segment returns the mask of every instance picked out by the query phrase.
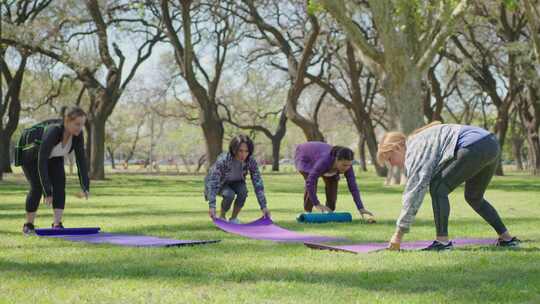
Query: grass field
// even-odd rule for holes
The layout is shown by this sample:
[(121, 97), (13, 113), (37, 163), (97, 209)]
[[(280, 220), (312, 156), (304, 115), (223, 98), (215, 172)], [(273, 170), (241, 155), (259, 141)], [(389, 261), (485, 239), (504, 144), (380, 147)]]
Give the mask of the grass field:
[[(540, 303), (540, 179), (512, 172), (508, 176), (495, 178), (486, 196), (498, 210), (510, 231), (525, 241), (519, 250), (503, 250), (492, 247), (466, 247), (443, 253), (405, 252), (384, 252), (360, 255), (311, 250), (299, 244), (277, 244), (265, 241), (256, 241), (223, 233), (214, 227), (207, 216), (207, 206), (202, 198), (202, 176), (109, 175), (109, 180), (92, 183), (91, 200), (83, 201), (68, 195), (64, 224), (68, 227), (81, 226), (99, 226), (107, 232), (135, 233), (182, 239), (222, 239), (221, 243), (204, 246), (177, 248), (126, 248), (107, 245), (92, 245), (23, 236), (21, 232), (27, 184), (21, 175), (8, 175), (0, 185), (0, 303), (380, 303)], [(393, 232), (395, 219), (399, 213), (401, 188), (382, 187), (382, 180), (369, 173), (360, 173), (358, 179), (365, 204), (377, 217), (378, 223), (374, 225), (363, 224), (355, 213), (353, 223), (310, 225), (296, 223), (295, 218), (302, 208), (302, 177), (294, 174), (264, 174), (269, 206), (277, 223), (289, 229), (331, 236), (345, 237), (357, 242), (368, 241), (387, 241)], [(463, 188), (459, 188), (451, 196), (450, 233), (452, 237), (494, 237), (492, 230), (463, 200)], [(430, 199), (427, 197), (407, 240), (433, 239), (434, 231)], [(250, 196), (240, 220), (248, 221), (259, 217), (258, 206), (250, 186)], [(342, 180), (338, 202), (338, 210), (354, 212), (354, 205)], [(52, 221), (51, 210), (42, 207), (36, 222), (38, 227), (49, 227)], [(78, 182), (70, 176), (67, 192), (73, 195), (77, 190)]]

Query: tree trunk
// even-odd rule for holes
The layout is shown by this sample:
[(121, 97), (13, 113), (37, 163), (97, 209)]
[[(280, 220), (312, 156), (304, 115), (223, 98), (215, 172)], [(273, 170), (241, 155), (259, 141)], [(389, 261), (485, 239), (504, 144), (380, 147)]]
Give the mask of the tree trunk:
[[(508, 128), (509, 117), (508, 112), (508, 103), (504, 103), (506, 104), (498, 109), (496, 123), (494, 129), (496, 135), (499, 141), (500, 148), (502, 152), (505, 143), (506, 135)], [(502, 156), (500, 160), (495, 173), (498, 176), (502, 176), (504, 175), (502, 163)]]
[(522, 155), (522, 150), (524, 142), (524, 139), (517, 136), (512, 138), (512, 151), (516, 164), (516, 169), (520, 171), (524, 170)]
[[(399, 126), (390, 126), (400, 130), (407, 135), (411, 133), (416, 129), (424, 125), (423, 114), (421, 77), (415, 66), (411, 66), (407, 73), (403, 72), (401, 75), (397, 74), (400, 70), (393, 70), (393, 76), (386, 77), (388, 78), (383, 82), (387, 84), (383, 86), (387, 103), (390, 109), (390, 116), (398, 118)], [(388, 185), (398, 185), (403, 183), (401, 169), (396, 167), (389, 168), (385, 184)]]
[(529, 165), (530, 171), (532, 175), (540, 175), (540, 138), (538, 134), (538, 132), (528, 132), (527, 140), (529, 148)]
[(287, 118), (286, 109), (285, 108), (281, 111), (279, 123), (275, 133), (271, 139), (273, 148), (272, 154), (273, 158), (272, 163), (272, 171), (279, 171), (279, 160), (281, 143), (286, 134), (287, 126)]
[(280, 150), (282, 139), (283, 138), (273, 138), (272, 141), (272, 171), (277, 172), (279, 171), (279, 169), (280, 163), (279, 165)]
[(377, 160), (377, 156), (378, 144), (376, 139), (375, 132), (370, 120), (364, 120), (363, 133), (364, 134), (367, 146), (371, 159), (373, 165), (375, 169), (378, 176), (383, 177), (387, 175), (388, 171), (386, 167), (380, 165)]
[(111, 160), (111, 165), (112, 169), (116, 169), (115, 164), (115, 159), (114, 152), (109, 145), (107, 148), (108, 154), (109, 152), (109, 157)]
[(359, 142), (358, 146), (359, 150), (359, 157), (360, 167), (363, 172), (367, 172), (367, 165), (365, 151), (365, 142), (366, 144), (365, 136), (361, 134), (360, 134), (359, 138)]
[(11, 165), (10, 160), (10, 143), (11, 135), (6, 134), (6, 132), (0, 132), (0, 176), (4, 173), (12, 173)]
[[(202, 166), (203, 166), (207, 159), (206, 155), (202, 155), (198, 160), (196, 169), (195, 170), (195, 171), (197, 174), (200, 170)], [(208, 168), (210, 167), (209, 165)]]
[(91, 124), (91, 132), (90, 136), (92, 143), (91, 147), (90, 160), (90, 178), (96, 180), (105, 180), (104, 166), (105, 144), (104, 145), (105, 137), (105, 129), (106, 119), (99, 117), (93, 117)]
[[(28, 55), (21, 53), (21, 61), (14, 75), (11, 74), (5, 60), (5, 56), (6, 48), (1, 46), (0, 51), (0, 74), (0, 109), (2, 109), (0, 116), (0, 181), (3, 178), (2, 173), (12, 173), (10, 161), (10, 143), (12, 135), (16, 130), (19, 123), (21, 107), (20, 95), (27, 63)], [(7, 86), (7, 92), (3, 92), (4, 86)], [(6, 84), (2, 84), (4, 80), (6, 80)]]
[(202, 128), (205, 139), (208, 158), (208, 169), (216, 161), (218, 156), (222, 153), (222, 149), (224, 132), (222, 121), (218, 119), (213, 119), (207, 120), (201, 123)]
[(385, 86), (385, 96), (391, 112), (391, 115), (399, 118), (399, 124), (398, 128), (407, 135), (416, 129), (424, 125), (423, 105), (422, 103), (423, 95), (422, 97), (421, 75), (416, 71), (416, 67), (410, 67), (410, 70), (405, 73), (397, 74), (388, 77), (385, 82), (391, 82)]

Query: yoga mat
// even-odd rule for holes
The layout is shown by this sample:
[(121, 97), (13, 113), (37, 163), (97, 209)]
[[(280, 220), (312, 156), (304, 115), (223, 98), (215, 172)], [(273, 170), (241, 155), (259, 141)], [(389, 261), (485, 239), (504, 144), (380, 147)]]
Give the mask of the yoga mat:
[(352, 222), (352, 215), (347, 212), (333, 212), (331, 213), (302, 213), (297, 217), (297, 221), (301, 223), (317, 223), (338, 222)]
[(67, 228), (59, 229), (49, 228), (35, 229), (36, 234), (40, 236), (61, 235), (78, 235), (95, 234), (99, 232), (101, 228), (97, 227), (89, 227), (87, 228)]
[(63, 240), (75, 242), (82, 242), (94, 244), (110, 244), (123, 246), (140, 247), (164, 247), (181, 246), (198, 245), (216, 243), (220, 240), (210, 240), (206, 241), (192, 240), (184, 240), (164, 239), (152, 236), (123, 234), (115, 233), (102, 233), (78, 235), (49, 235), (46, 237), (63, 239)]
[(69, 241), (92, 243), (93, 244), (111, 244), (123, 246), (140, 247), (167, 247), (178, 246), (199, 245), (219, 242), (221, 240), (185, 240), (167, 239), (149, 236), (120, 234), (112, 233), (95, 233), (97, 234), (74, 235), (48, 235), (45, 237), (58, 238)]
[(340, 238), (311, 235), (299, 233), (287, 230), (274, 224), (270, 218), (263, 217), (248, 224), (233, 224), (217, 218), (213, 220), (214, 224), (223, 231), (253, 239), (264, 240), (268, 240), (278, 242), (322, 242), (343, 241), (344, 239)]
[[(371, 243), (348, 245), (333, 246), (331, 245), (317, 243), (305, 242), (304, 244), (308, 247), (315, 249), (338, 251), (341, 251), (353, 253), (367, 253), (386, 249), (389, 243)], [(460, 247), (470, 245), (493, 245), (497, 242), (492, 239), (455, 239), (457, 240), (452, 240), (454, 247)], [(424, 248), (430, 245), (433, 241), (414, 241), (412, 242), (407, 242), (401, 243), (401, 250), (419, 250)]]

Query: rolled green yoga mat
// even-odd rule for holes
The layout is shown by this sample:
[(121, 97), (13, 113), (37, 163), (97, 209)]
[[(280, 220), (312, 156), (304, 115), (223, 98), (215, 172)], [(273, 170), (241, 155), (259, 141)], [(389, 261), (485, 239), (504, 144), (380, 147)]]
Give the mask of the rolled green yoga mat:
[(305, 213), (298, 215), (297, 221), (301, 223), (316, 223), (337, 222), (352, 222), (352, 215), (347, 212), (334, 212), (332, 213)]

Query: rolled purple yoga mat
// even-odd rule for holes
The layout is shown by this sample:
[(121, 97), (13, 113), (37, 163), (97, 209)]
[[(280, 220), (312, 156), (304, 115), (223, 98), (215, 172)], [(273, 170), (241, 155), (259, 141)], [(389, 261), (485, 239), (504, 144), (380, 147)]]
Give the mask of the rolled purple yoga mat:
[(100, 231), (100, 227), (88, 227), (86, 228), (61, 228), (63, 229), (55, 228), (49, 228), (35, 229), (36, 234), (41, 236), (60, 235), (81, 235), (96, 234)]
[(248, 224), (234, 224), (217, 218), (213, 220), (214, 224), (223, 231), (253, 239), (264, 240), (268, 240), (278, 242), (325, 242), (342, 241), (345, 239), (339, 238), (304, 234), (291, 231), (275, 225), (273, 221), (269, 218), (263, 217)]
[[(383, 250), (387, 248), (388, 243), (366, 243), (362, 244), (346, 245), (334, 246), (326, 244), (305, 242), (304, 244), (308, 247), (315, 249), (338, 251), (341, 251), (353, 253), (366, 253)], [(460, 247), (470, 245), (494, 245), (496, 241), (492, 239), (457, 239), (452, 240), (454, 247)], [(412, 242), (407, 242), (401, 243), (401, 250), (419, 250), (424, 248), (430, 245), (433, 241), (414, 241)]]

